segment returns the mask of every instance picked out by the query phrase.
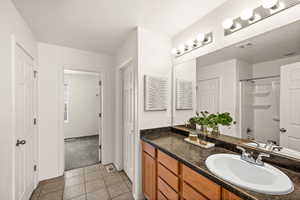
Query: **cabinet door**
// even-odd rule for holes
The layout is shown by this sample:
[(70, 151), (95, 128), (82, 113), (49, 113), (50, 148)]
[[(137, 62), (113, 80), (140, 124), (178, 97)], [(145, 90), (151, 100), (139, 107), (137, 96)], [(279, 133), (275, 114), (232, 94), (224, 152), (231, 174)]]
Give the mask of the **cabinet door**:
[(234, 194), (223, 188), (222, 191), (222, 200), (244, 200)]
[(143, 153), (142, 167), (143, 173), (143, 192), (145, 196), (148, 200), (156, 200), (156, 163), (155, 159), (151, 157), (151, 156), (144, 152)]

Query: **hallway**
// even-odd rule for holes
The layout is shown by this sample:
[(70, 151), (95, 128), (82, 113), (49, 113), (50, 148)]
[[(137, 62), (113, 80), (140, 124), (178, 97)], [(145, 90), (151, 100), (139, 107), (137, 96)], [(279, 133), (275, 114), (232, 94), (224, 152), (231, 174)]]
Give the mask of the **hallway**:
[(99, 157), (99, 138), (98, 134), (93, 136), (89, 136), (77, 138), (67, 139), (66, 138), (64, 142), (65, 150), (65, 170), (69, 170), (88, 166), (99, 163), (100, 162)]

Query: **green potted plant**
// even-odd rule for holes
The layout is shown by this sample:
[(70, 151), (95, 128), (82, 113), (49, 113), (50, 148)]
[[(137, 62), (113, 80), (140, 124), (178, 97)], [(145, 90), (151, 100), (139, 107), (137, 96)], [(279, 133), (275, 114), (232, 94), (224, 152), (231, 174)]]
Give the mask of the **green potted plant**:
[(198, 117), (196, 115), (195, 117), (191, 117), (188, 121), (189, 127), (192, 129), (196, 129), (196, 125), (198, 121)]
[(219, 125), (230, 127), (234, 124), (236, 124), (236, 123), (230, 115), (230, 113), (226, 112), (223, 113), (211, 114), (208, 116), (209, 123), (208, 127), (212, 129), (212, 134), (217, 135), (221, 134), (220, 133), (219, 129)]
[(209, 122), (208, 118), (209, 114), (209, 112), (207, 111), (201, 111), (200, 114), (201, 112), (201, 117), (198, 113), (199, 118), (198, 116), (197, 126), (198, 124), (201, 128), (200, 129), (202, 132), (207, 133), (207, 129)]

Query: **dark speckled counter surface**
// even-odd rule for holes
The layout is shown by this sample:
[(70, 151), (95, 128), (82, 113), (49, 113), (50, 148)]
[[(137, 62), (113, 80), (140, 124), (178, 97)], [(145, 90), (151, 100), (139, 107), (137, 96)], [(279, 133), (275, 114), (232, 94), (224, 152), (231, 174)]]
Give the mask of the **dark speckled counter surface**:
[(231, 184), (219, 178), (211, 173), (207, 168), (205, 164), (205, 161), (210, 155), (222, 153), (236, 153), (221, 147), (216, 147), (209, 149), (204, 149), (194, 145), (188, 143), (183, 140), (185, 136), (178, 134), (166, 129), (166, 130), (155, 131), (142, 135), (141, 139), (174, 158), (180, 161), (197, 172), (215, 182), (244, 199), (247, 200), (300, 200), (300, 173), (290, 170), (283, 168), (277, 167), (281, 170), (288, 175), (294, 184), (294, 190), (292, 193), (285, 195), (267, 195), (254, 192), (247, 190)]

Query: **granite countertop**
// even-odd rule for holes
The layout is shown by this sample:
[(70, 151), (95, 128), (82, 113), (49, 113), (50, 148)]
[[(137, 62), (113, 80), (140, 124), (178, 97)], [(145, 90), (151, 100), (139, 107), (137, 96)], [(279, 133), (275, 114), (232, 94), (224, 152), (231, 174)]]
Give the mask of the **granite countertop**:
[(141, 139), (146, 142), (149, 143), (160, 150), (183, 163), (196, 171), (204, 176), (217, 183), (228, 190), (234, 193), (242, 198), (246, 200), (300, 200), (300, 173), (288, 169), (282, 168), (275, 166), (288, 175), (294, 184), (294, 190), (292, 193), (285, 195), (267, 195), (254, 192), (247, 190), (229, 183), (219, 178), (211, 173), (207, 168), (205, 164), (205, 161), (210, 155), (222, 153), (230, 153), (237, 154), (222, 147), (216, 147), (209, 149), (204, 149), (186, 142), (184, 140), (185, 136), (175, 133), (171, 131), (161, 131), (155, 132), (155, 131), (148, 134), (142, 135)]

